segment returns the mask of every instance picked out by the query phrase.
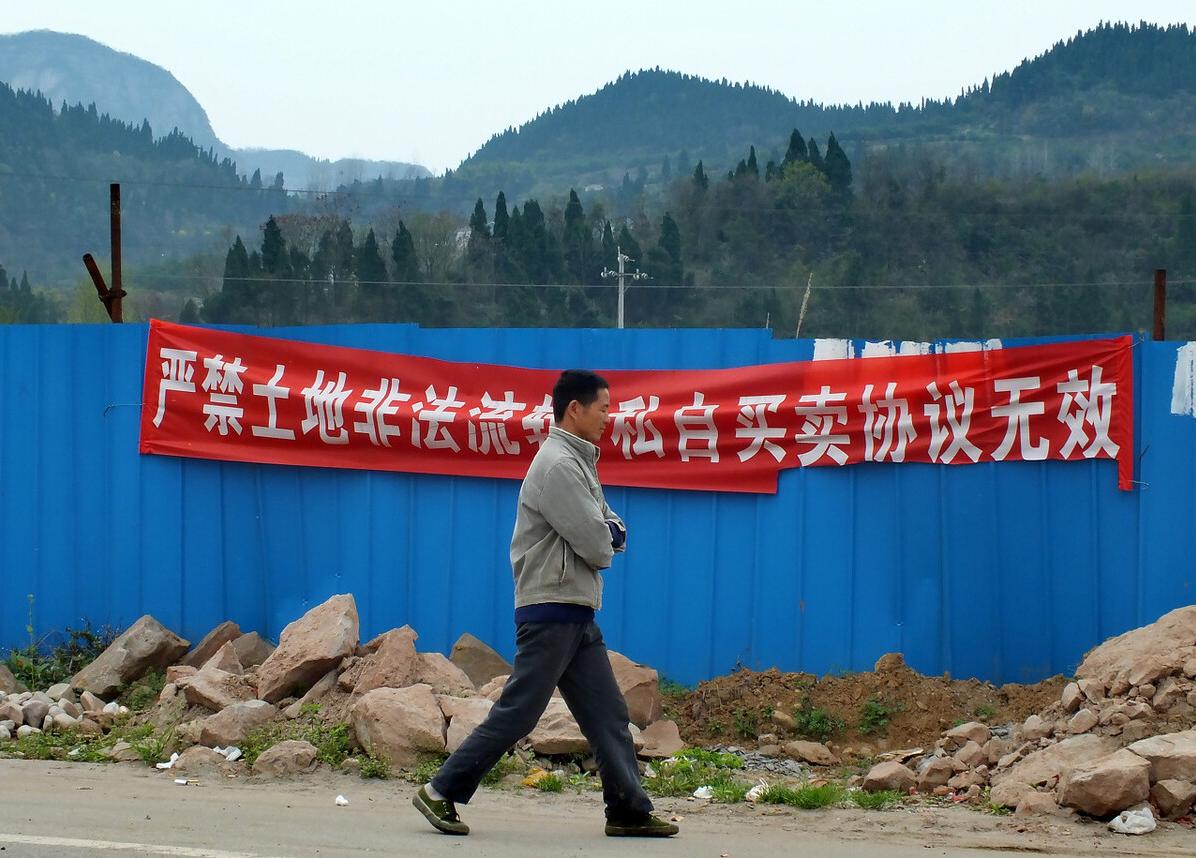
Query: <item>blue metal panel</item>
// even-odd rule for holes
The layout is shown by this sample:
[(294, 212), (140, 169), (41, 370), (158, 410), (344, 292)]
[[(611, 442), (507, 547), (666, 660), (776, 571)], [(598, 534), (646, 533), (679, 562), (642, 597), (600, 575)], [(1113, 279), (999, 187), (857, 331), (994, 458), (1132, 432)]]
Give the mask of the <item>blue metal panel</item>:
[[(612, 488), (608, 497), (631, 526), (629, 549), (609, 571), (602, 623), (610, 645), (680, 681), (692, 682), (744, 666), (820, 672), (870, 668), (878, 655), (899, 649), (919, 671), (1025, 682), (1074, 667), (1085, 648), (1192, 600), (1191, 510), (1196, 507), (1196, 419), (1169, 413), (1177, 344), (1141, 343), (1135, 352), (1141, 491), (1117, 492), (1113, 463), (1013, 463), (955, 467), (889, 464), (783, 471), (775, 497)], [(421, 649), (446, 651), (461, 632), (470, 631), (512, 656), (512, 593), (507, 547), (519, 484), (509, 481), (253, 465), (138, 456), (137, 433), (147, 328), (139, 325), (0, 327), (0, 648), (26, 643), (27, 595), (32, 592), (38, 633), (81, 623), (126, 625), (147, 612), (194, 640), (225, 618), (275, 639), (287, 623), (336, 592), (354, 593), (366, 638), (406, 622), (419, 631)], [(312, 342), (533, 368), (705, 368), (812, 359), (814, 341), (776, 340), (762, 330), (426, 330), (410, 325), (364, 325), (246, 331)], [(1006, 340), (1008, 346), (1059, 340)]]

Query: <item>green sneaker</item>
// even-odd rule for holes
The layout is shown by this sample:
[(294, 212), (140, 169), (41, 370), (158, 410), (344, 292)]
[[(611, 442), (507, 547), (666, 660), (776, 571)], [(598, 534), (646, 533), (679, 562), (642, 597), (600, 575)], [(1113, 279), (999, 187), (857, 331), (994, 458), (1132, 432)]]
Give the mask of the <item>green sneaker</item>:
[(428, 795), (425, 787), (421, 787), (412, 800), (412, 804), (417, 808), (434, 827), (443, 833), (453, 835), (469, 835), (469, 827), (461, 821), (453, 802), (447, 800), (441, 801), (432, 800)]
[(605, 827), (605, 835), (610, 836), (643, 837), (669, 837), (679, 833), (679, 827), (675, 824), (663, 820), (649, 814), (639, 819), (631, 820), (608, 820)]

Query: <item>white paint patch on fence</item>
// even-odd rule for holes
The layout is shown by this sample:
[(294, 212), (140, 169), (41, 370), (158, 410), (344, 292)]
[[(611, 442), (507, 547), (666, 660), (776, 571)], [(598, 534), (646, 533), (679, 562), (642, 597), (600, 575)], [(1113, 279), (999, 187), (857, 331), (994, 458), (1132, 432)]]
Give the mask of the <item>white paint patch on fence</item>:
[(850, 341), (846, 339), (830, 338), (814, 340), (814, 348), (813, 361), (846, 359), (853, 357)]
[(1188, 342), (1177, 349), (1176, 365), (1174, 371), (1171, 412), (1178, 415), (1196, 416), (1196, 342)]

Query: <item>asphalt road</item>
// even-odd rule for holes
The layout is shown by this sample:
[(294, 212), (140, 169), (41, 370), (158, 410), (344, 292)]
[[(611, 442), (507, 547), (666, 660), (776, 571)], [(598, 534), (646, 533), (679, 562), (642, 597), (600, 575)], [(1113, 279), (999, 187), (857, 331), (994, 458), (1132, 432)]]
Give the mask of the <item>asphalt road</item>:
[[(1014, 832), (1009, 822), (958, 809), (947, 809), (947, 820), (905, 812), (879, 814), (857, 811), (804, 813), (790, 810), (703, 808), (679, 799), (658, 802), (664, 816), (681, 816), (681, 836), (655, 841), (604, 837), (600, 796), (483, 790), (461, 814), (474, 830), (470, 837), (448, 837), (435, 832), (409, 804), (415, 786), (399, 781), (365, 781), (355, 776), (323, 774), (287, 782), (230, 781), (213, 774), (186, 786), (174, 785), (172, 774), (130, 765), (92, 765), (0, 760), (0, 858), (143, 858), (147, 856), (181, 856), (185, 858), (357, 858), (361, 856), (483, 855), (487, 858), (525, 858), (530, 855), (643, 856), (702, 856), (736, 858), (787, 855), (870, 858), (992, 855), (992, 850), (1091, 854), (1082, 838), (1063, 844)], [(1164, 846), (1160, 841), (1131, 844), (1124, 839), (1101, 844), (1101, 854), (1122, 853), (1120, 846)], [(350, 799), (347, 808), (334, 805), (337, 793)], [(1155, 854), (1185, 854), (1180, 850), (1151, 851)]]

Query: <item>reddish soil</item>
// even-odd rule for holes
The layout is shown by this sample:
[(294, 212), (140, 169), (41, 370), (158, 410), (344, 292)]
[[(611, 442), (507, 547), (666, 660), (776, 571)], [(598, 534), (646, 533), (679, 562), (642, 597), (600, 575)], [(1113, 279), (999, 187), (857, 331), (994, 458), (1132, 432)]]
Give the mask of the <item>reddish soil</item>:
[[(820, 679), (810, 674), (742, 670), (700, 684), (696, 690), (669, 698), (665, 706), (678, 722), (682, 738), (691, 745), (733, 744), (749, 748), (758, 747), (760, 735), (772, 734), (780, 742), (798, 738), (823, 739), (776, 720), (773, 713), (781, 713), (780, 721), (798, 711), (822, 710), (845, 725), (830, 735), (827, 743), (845, 758), (863, 758), (891, 749), (932, 746), (942, 732), (955, 724), (975, 720), (994, 725), (1018, 723), (1058, 699), (1066, 680), (1057, 676), (1032, 685), (1009, 684), (998, 687), (979, 681), (924, 676), (907, 667), (899, 656), (887, 656), (878, 663), (879, 670), (843, 675), (829, 675)], [(887, 717), (888, 724), (876, 724)], [(867, 716), (873, 715), (871, 729)]]

